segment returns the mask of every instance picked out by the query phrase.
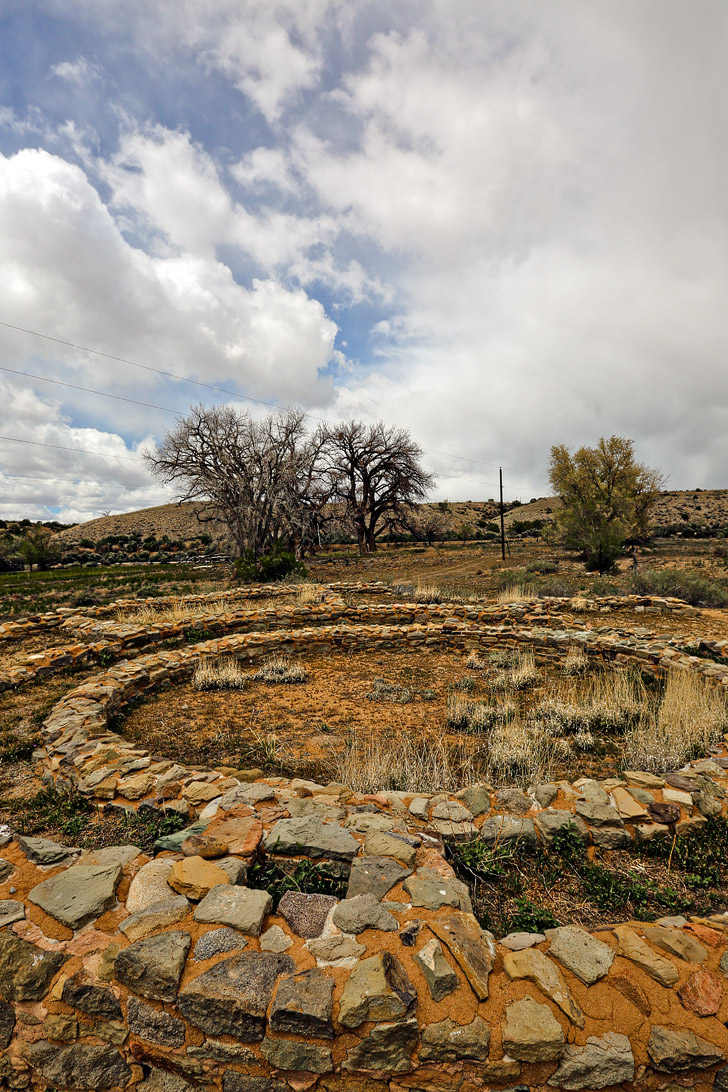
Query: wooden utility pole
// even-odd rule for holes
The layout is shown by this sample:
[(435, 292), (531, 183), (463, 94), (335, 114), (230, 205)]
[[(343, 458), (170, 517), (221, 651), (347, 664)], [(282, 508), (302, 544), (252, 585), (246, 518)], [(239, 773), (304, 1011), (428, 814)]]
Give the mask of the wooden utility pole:
[(500, 519), (501, 547), (502, 559), (504, 562), (506, 557), (505, 542), (504, 515), (503, 485), (502, 468), (499, 468), (500, 500)]

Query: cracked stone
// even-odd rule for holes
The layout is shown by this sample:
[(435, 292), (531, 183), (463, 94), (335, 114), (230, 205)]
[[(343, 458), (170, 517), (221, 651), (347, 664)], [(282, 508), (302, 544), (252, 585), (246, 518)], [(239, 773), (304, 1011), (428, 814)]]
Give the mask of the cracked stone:
[(114, 974), (116, 979), (132, 991), (147, 998), (164, 1001), (175, 1000), (191, 939), (189, 933), (178, 931), (164, 933), (137, 941), (121, 951), (115, 961)]
[(122, 1020), (122, 1011), (118, 1000), (111, 989), (83, 982), (77, 976), (67, 980), (64, 984), (62, 994), (63, 1001), (71, 1007), (89, 1015), (97, 1016), (110, 1020)]
[(353, 859), (347, 891), (347, 899), (363, 894), (371, 894), (380, 901), (391, 888), (411, 874), (411, 870), (400, 865), (393, 859), (386, 857), (363, 856)]
[(284, 1040), (277, 1040), (265, 1039), (261, 1045), (261, 1052), (272, 1067), (282, 1070), (321, 1074), (331, 1072), (333, 1068), (331, 1051), (315, 1044)]
[(572, 994), (566, 981), (555, 963), (537, 949), (529, 949), (516, 952), (507, 952), (503, 959), (504, 969), (511, 980), (524, 979), (534, 982), (545, 996), (554, 1002), (577, 1027), (583, 1028), (585, 1023), (584, 1015)]
[(381, 952), (376, 955), (360, 961), (353, 969), (346, 982), (339, 1003), (339, 1023), (346, 1028), (356, 1027), (365, 1022), (391, 1019), (404, 1016), (417, 1010), (417, 993), (400, 962), (388, 952)]
[(293, 960), (287, 955), (252, 952), (232, 956), (199, 975), (179, 992), (178, 1008), (185, 1018), (208, 1034), (214, 1036), (229, 1035), (244, 1042), (254, 1042), (263, 1040), (266, 1014), (278, 979), (285, 974), (292, 974), (296, 968)]
[(488, 1058), (491, 1031), (488, 1024), (479, 1017), (475, 1017), (468, 1025), (460, 1025), (449, 1019), (424, 1027), (422, 1033), (422, 1041), (419, 1053), (420, 1061), (454, 1062), (466, 1060), (486, 1062)]
[(446, 960), (441, 944), (437, 939), (432, 938), (413, 957), (423, 973), (432, 999), (437, 1003), (459, 986), (458, 976)]
[(515, 841), (522, 841), (527, 844), (535, 845), (538, 841), (533, 819), (506, 814), (507, 815), (495, 815), (486, 820), (480, 828), (480, 837), (486, 842), (490, 844), (495, 842), (504, 843)]
[(433, 869), (423, 867), (404, 881), (403, 885), (413, 906), (436, 910), (444, 906), (452, 906), (466, 912), (472, 912), (472, 905), (467, 887), (464, 883), (454, 878), (445, 878)]
[(530, 1062), (544, 1062), (558, 1059), (563, 1052), (565, 1043), (563, 1030), (548, 1006), (537, 1002), (532, 997), (526, 997), (521, 1000), (508, 1005), (506, 1008), (502, 1034), (503, 1049), (508, 1056), (519, 1061)]
[(457, 911), (452, 914), (428, 921), (428, 927), (447, 947), (463, 971), (478, 1000), (483, 1001), (488, 998), (488, 982), (495, 958), (495, 943), (491, 934), (481, 929), (472, 914)]
[(185, 1026), (182, 1021), (163, 1011), (156, 1009), (135, 997), (130, 996), (127, 1005), (127, 1022), (130, 1032), (150, 1042), (172, 1047), (183, 1047), (185, 1040)]
[(590, 1036), (583, 1047), (567, 1044), (558, 1068), (547, 1083), (557, 1088), (573, 1092), (585, 1089), (596, 1090), (633, 1080), (635, 1069), (634, 1058), (628, 1036), (608, 1031), (603, 1037)]
[(399, 926), (397, 919), (385, 910), (382, 904), (372, 895), (367, 894), (340, 901), (333, 911), (333, 924), (343, 932), (358, 934), (370, 928), (385, 931), (396, 931)]
[(592, 985), (607, 974), (616, 955), (609, 946), (598, 940), (585, 930), (577, 926), (566, 926), (555, 930), (551, 936), (549, 955), (555, 958), (572, 972), (587, 986)]
[(334, 1031), (332, 1019), (334, 981), (316, 967), (281, 980), (270, 1013), (269, 1022), (271, 1031), (324, 1038), (334, 1038)]
[(273, 902), (272, 897), (265, 891), (233, 886), (217, 886), (212, 889), (199, 904), (194, 913), (194, 919), (199, 922), (216, 923), (232, 927), (250, 936), (260, 936), (263, 920), (272, 908)]
[(418, 1027), (416, 1019), (410, 1019), (396, 1023), (382, 1023), (375, 1026), (369, 1035), (349, 1050), (341, 1068), (348, 1071), (367, 1070), (396, 1073), (408, 1072), (412, 1068), (411, 1055), (418, 1041)]
[(133, 1073), (120, 1053), (114, 1047), (77, 1044), (62, 1048), (43, 1041), (28, 1044), (26, 1056), (32, 1067), (38, 1070), (47, 1081), (54, 1085), (93, 1092), (101, 1092), (116, 1086), (126, 1087)]

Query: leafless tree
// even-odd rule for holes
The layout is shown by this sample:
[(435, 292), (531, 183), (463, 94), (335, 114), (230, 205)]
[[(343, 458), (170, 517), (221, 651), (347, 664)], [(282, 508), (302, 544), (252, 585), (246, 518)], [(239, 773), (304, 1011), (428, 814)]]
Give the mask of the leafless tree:
[(424, 542), (430, 547), (435, 541), (443, 538), (446, 528), (446, 521), (442, 513), (433, 507), (422, 505), (404, 508), (399, 517), (399, 524), (402, 529), (410, 534), (415, 541)]
[(436, 479), (421, 467), (422, 449), (414, 442), (406, 429), (387, 426), (382, 422), (371, 425), (352, 420), (334, 425), (324, 425), (317, 434), (321, 444), (324, 470), (329, 483), (332, 497), (343, 503), (347, 516), (354, 526), (360, 553), (371, 552), (377, 550), (377, 538), (386, 525), (387, 519), (399, 515), (404, 507), (425, 499)]
[(168, 432), (157, 451), (144, 456), (153, 473), (164, 482), (175, 485), (178, 501), (207, 500), (202, 520), (220, 520), (226, 525), (238, 556), (249, 553), (257, 558), (281, 538), (301, 552), (315, 540), (316, 523), (327, 501), (326, 485), (318, 470), (323, 440), (307, 437), (302, 410), (288, 410), (255, 422), (248, 413), (222, 406), (207, 408), (198, 404)]

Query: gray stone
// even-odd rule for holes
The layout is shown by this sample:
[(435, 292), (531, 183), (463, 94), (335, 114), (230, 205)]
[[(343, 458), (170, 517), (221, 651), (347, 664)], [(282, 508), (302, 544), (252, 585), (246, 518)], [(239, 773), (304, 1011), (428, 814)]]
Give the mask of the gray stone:
[(172, 1047), (180, 1047), (184, 1045), (185, 1037), (185, 1025), (179, 1020), (162, 1010), (158, 1010), (135, 997), (131, 996), (128, 1001), (127, 1008), (127, 1022), (130, 1032), (150, 1042)]
[(598, 940), (585, 930), (577, 926), (572, 925), (555, 929), (551, 935), (551, 943), (548, 954), (554, 957), (576, 975), (585, 985), (590, 986), (607, 974), (615, 957), (615, 952), (609, 946)]
[(423, 973), (431, 996), (437, 1003), (459, 986), (458, 976), (446, 960), (441, 944), (437, 939), (432, 938), (413, 957)]
[(18, 846), (32, 863), (39, 865), (50, 865), (62, 862), (78, 850), (74, 847), (67, 847), (45, 838), (24, 836), (18, 835), (16, 839)]
[(606, 806), (610, 805), (610, 799), (608, 794), (594, 779), (588, 779), (579, 784), (579, 790), (584, 799), (588, 804), (598, 806)]
[(454, 877), (446, 878), (433, 869), (422, 867), (402, 884), (410, 899), (413, 906), (436, 910), (444, 906), (452, 906), (467, 912), (472, 912), (472, 905), (467, 887), (464, 883)]
[(655, 804), (654, 795), (647, 790), (636, 786), (630, 786), (629, 791), (630, 793), (638, 803), (648, 807)]
[(255, 1042), (263, 1039), (266, 1014), (278, 977), (295, 972), (295, 963), (286, 955), (251, 952), (233, 956), (220, 962), (194, 979), (179, 994), (178, 1007), (184, 1017), (209, 1035), (229, 1035), (244, 1042)]
[(277, 912), (284, 918), (291, 929), (296, 935), (309, 939), (321, 936), (327, 918), (331, 910), (336, 904), (338, 900), (333, 896), (293, 891), (287, 891), (280, 901)]
[(502, 1035), (503, 1050), (511, 1057), (519, 1061), (530, 1062), (540, 1062), (556, 1060), (561, 1056), (564, 1048), (564, 1033), (549, 1007), (528, 996), (521, 1000), (508, 1005), (506, 1009)]
[(703, 816), (708, 817), (715, 817), (722, 815), (722, 805), (720, 800), (706, 792), (701, 790), (693, 794), (693, 802)]
[(270, 1013), (269, 1021), (271, 1030), (276, 1032), (298, 1034), (306, 1037), (333, 1038), (334, 1032), (332, 1018), (334, 981), (317, 968), (281, 979)]
[(78, 864), (104, 866), (114, 864), (125, 865), (131, 862), (142, 853), (141, 847), (133, 845), (106, 846), (100, 849), (84, 851), (79, 859)]
[(590, 1036), (583, 1047), (567, 1044), (558, 1068), (548, 1081), (549, 1085), (572, 1092), (585, 1089), (596, 1090), (634, 1080), (635, 1064), (630, 1042), (626, 1035), (608, 1031), (603, 1037)]
[(193, 960), (200, 961), (208, 959), (215, 955), (227, 952), (245, 949), (247, 942), (244, 937), (233, 929), (226, 927), (205, 933), (196, 943), (193, 954)]
[(274, 925), (266, 930), (260, 937), (260, 950), (272, 952), (285, 952), (291, 947), (293, 942), (280, 926)]
[(419, 1055), (420, 1061), (455, 1062), (465, 1060), (484, 1062), (488, 1060), (490, 1040), (490, 1026), (477, 1015), (468, 1025), (460, 1025), (449, 1019), (425, 1027), (422, 1032), (422, 1039)]
[(411, 1055), (418, 1041), (418, 1027), (416, 1019), (409, 1019), (401, 1022), (377, 1024), (368, 1035), (348, 1051), (341, 1068), (347, 1071), (370, 1070), (389, 1073), (399, 1073), (408, 1072), (411, 1068)]
[(398, 929), (399, 924), (396, 918), (385, 910), (380, 902), (372, 895), (360, 895), (353, 898), (344, 900), (335, 907), (332, 920), (335, 926), (346, 933), (358, 934), (370, 928), (386, 931), (394, 931)]
[(15, 1013), (12, 1006), (4, 1001), (0, 1000), (0, 1050), (5, 1050), (10, 1044), (14, 1030), (15, 1024)]
[(647, 1047), (648, 1053), (657, 1070), (671, 1072), (686, 1070), (707, 1068), (725, 1059), (723, 1051), (711, 1043), (689, 1030), (678, 1030), (656, 1025), (652, 1027)]
[(265, 837), (265, 848), (267, 852), (280, 855), (308, 855), (314, 857), (328, 857), (349, 862), (359, 852), (359, 843), (338, 823), (324, 823), (313, 815), (300, 818), (280, 819)]
[(223, 1077), (223, 1092), (290, 1092), (290, 1086), (286, 1083), (273, 1078), (252, 1076), (227, 1069)]
[(605, 825), (600, 827), (592, 827), (591, 834), (594, 845), (603, 849), (617, 849), (627, 847), (631, 844), (631, 839), (629, 834), (624, 827), (614, 827)]
[(22, 902), (15, 900), (0, 900), (0, 929), (15, 922), (24, 919), (25, 915), (25, 908)]
[(77, 976), (66, 980), (63, 987), (62, 996), (64, 1003), (88, 1015), (96, 1016), (111, 1020), (119, 1020), (123, 1018), (120, 1004), (112, 990), (106, 987), (85, 983)]
[(310, 1043), (303, 1043), (287, 1040), (275, 1040), (265, 1039), (261, 1045), (261, 1052), (272, 1067), (282, 1070), (313, 1073), (326, 1073), (333, 1071), (333, 1064), (330, 1050)]
[(728, 977), (728, 950), (722, 956), (719, 963), (719, 969)]
[(532, 801), (527, 795), (517, 788), (507, 787), (497, 791), (495, 795), (495, 806), (503, 811), (518, 815), (524, 815), (532, 808)]
[(247, 935), (256, 937), (260, 935), (264, 918), (272, 909), (273, 899), (266, 891), (224, 885), (220, 885), (211, 889), (198, 905), (194, 913), (194, 919), (199, 922), (218, 923), (232, 927)]
[(199, 1092), (199, 1086), (191, 1083), (177, 1074), (154, 1067), (147, 1079), (135, 1087), (135, 1092)]
[(507, 815), (495, 815), (486, 820), (480, 828), (480, 838), (490, 844), (495, 842), (504, 843), (515, 841), (522, 841), (528, 844), (535, 844), (537, 840), (533, 819)]
[(153, 847), (156, 854), (166, 851), (177, 853), (181, 852), (182, 843), (189, 837), (194, 835), (203, 833), (212, 820), (212, 816), (210, 819), (200, 820), (181, 830), (161, 837), (156, 840)]
[(502, 937), (499, 943), (511, 951), (519, 951), (533, 947), (545, 940), (545, 935), (540, 933), (518, 932), (514, 932)]
[(5, 1001), (34, 1001), (42, 999), (48, 991), (52, 980), (68, 957), (63, 953), (43, 950), (24, 940), (11, 931), (0, 932), (0, 982)]
[(592, 803), (584, 800), (577, 800), (575, 807), (576, 813), (581, 817), (592, 827), (610, 826), (620, 828), (623, 824), (616, 808), (609, 804)]
[(549, 845), (553, 840), (554, 835), (559, 831), (573, 829), (574, 834), (584, 842), (588, 841), (589, 833), (585, 823), (580, 817), (566, 810), (555, 809), (541, 811), (535, 818), (535, 825), (544, 842)]
[(371, 894), (380, 901), (389, 890), (411, 874), (411, 870), (403, 867), (391, 858), (385, 857), (362, 856), (353, 859), (347, 891), (347, 899), (363, 894)]
[(137, 941), (121, 951), (115, 961), (114, 974), (116, 979), (132, 991), (147, 998), (164, 1001), (175, 1000), (191, 939), (188, 933), (180, 931), (171, 931)]
[(223, 795), (219, 803), (220, 810), (229, 811), (242, 805), (254, 807), (258, 804), (274, 800), (276, 795), (274, 788), (267, 784), (255, 783), (240, 784)]
[(477, 784), (468, 787), (460, 794), (466, 805), (474, 816), (478, 816), (482, 814), (489, 813), (491, 808), (491, 801), (490, 790), (487, 785)]
[(547, 808), (551, 804), (558, 794), (559, 786), (555, 783), (539, 783), (529, 788), (529, 791), (534, 797), (541, 808)]
[(171, 871), (173, 863), (171, 859), (166, 858), (159, 860), (153, 860), (144, 865), (132, 879), (126, 901), (126, 910), (133, 915), (139, 913), (148, 907), (169, 898), (171, 893), (167, 881)]
[(40, 1072), (45, 1080), (60, 1087), (99, 1092), (117, 1086), (125, 1087), (131, 1079), (132, 1072), (119, 1051), (111, 1046), (84, 1045), (80, 1043), (65, 1047), (58, 1047), (43, 1040), (29, 1044), (26, 1050), (26, 1057), (32, 1067)]
[(312, 939), (307, 942), (306, 947), (320, 964), (334, 963), (340, 960), (355, 960), (366, 952), (366, 946), (359, 943), (352, 938), (346, 937), (340, 934), (336, 934), (331, 936)]
[(15, 868), (15, 866), (12, 862), (2, 858), (0, 858), (0, 883), (2, 883), (11, 875)]
[(359, 833), (401, 831), (403, 830), (401, 821), (383, 813), (371, 811), (355, 812), (351, 814), (344, 820), (343, 825)]
[(414, 866), (417, 851), (421, 844), (421, 839), (396, 831), (373, 831), (367, 834), (365, 841), (365, 852), (369, 855), (391, 857), (401, 862), (408, 867)]
[(714, 1077), (713, 1092), (728, 1092), (728, 1065), (724, 1065), (715, 1072)]
[(116, 904), (115, 892), (122, 875), (122, 869), (119, 864), (104, 866), (93, 866), (77, 865), (57, 874), (35, 886), (28, 895), (29, 900), (67, 927), (76, 930), (94, 920)]
[(391, 953), (385, 951), (357, 963), (346, 981), (339, 1003), (339, 1023), (346, 1028), (357, 1027), (367, 1021), (389, 1020), (413, 1014), (417, 1006), (417, 994), (402, 965)]
[(223, 870), (229, 877), (231, 885), (245, 885), (247, 879), (248, 867), (245, 861), (240, 858), (232, 856), (214, 860), (215, 865)]
[(176, 895), (147, 906), (142, 910), (125, 919), (119, 924), (119, 929), (133, 942), (183, 920), (189, 912), (189, 902), (184, 896)]

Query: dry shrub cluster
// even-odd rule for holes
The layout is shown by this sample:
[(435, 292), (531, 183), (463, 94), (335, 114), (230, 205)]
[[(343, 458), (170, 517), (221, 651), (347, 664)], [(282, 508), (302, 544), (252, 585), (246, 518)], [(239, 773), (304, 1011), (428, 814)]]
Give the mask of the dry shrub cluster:
[(198, 664), (192, 677), (192, 687), (197, 690), (243, 689), (246, 681), (246, 676), (236, 660), (229, 658), (221, 658), (219, 659), (203, 659)]
[(300, 662), (294, 661), (285, 656), (272, 656), (265, 660), (261, 666), (252, 674), (251, 678), (256, 681), (260, 681), (268, 683), (278, 683), (295, 684), (304, 683), (308, 678), (304, 667)]
[(176, 599), (171, 602), (157, 607), (152, 603), (145, 603), (136, 608), (127, 610), (121, 609), (116, 612), (115, 619), (118, 623), (131, 624), (156, 624), (162, 622), (175, 622), (192, 621), (200, 617), (223, 614), (231, 609), (231, 600), (224, 597), (218, 599), (195, 603), (186, 602), (183, 598)]
[(716, 743), (728, 728), (728, 710), (725, 697), (693, 672), (675, 669), (668, 676), (662, 698), (657, 708), (648, 709), (631, 731), (627, 740), (627, 757), (632, 767), (660, 773), (678, 768), (691, 759), (705, 754), (711, 745)]
[(527, 648), (527, 650), (513, 654), (510, 667), (495, 677), (490, 684), (493, 689), (504, 691), (518, 691), (527, 689), (535, 684), (539, 678), (539, 673), (536, 667), (534, 651)]
[(439, 789), (454, 791), (478, 778), (469, 753), (463, 745), (451, 744), (434, 733), (415, 736), (405, 733), (396, 735), (352, 732), (345, 742), (343, 750), (334, 752), (332, 758), (336, 780), (358, 792), (369, 793), (380, 791), (434, 792)]

